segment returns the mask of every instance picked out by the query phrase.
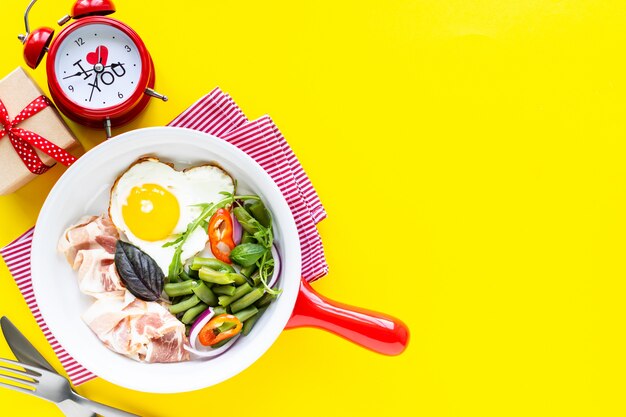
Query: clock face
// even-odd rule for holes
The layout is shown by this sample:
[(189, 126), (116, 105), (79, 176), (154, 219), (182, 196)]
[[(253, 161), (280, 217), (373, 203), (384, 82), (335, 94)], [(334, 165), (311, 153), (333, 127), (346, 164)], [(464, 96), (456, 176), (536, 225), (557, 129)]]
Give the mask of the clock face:
[(142, 60), (138, 48), (128, 35), (115, 27), (104, 24), (87, 24), (76, 29), (63, 40), (56, 53), (54, 65), (55, 75), (62, 90), (66, 97), (81, 107), (97, 110), (107, 108), (121, 104), (131, 97), (138, 87), (142, 71)]

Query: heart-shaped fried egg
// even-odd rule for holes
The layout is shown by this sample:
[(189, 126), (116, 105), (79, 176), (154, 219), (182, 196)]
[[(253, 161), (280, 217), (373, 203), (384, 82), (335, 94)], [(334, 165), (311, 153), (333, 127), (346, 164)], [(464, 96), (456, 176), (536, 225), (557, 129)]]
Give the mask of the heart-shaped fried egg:
[[(141, 249), (153, 258), (166, 275), (175, 251), (175, 245), (164, 247), (166, 243), (176, 240), (199, 215), (203, 209), (198, 204), (215, 203), (226, 198), (221, 192), (234, 193), (234, 184), (232, 178), (222, 168), (212, 165), (197, 166), (181, 172), (155, 158), (144, 158), (135, 163), (117, 179), (111, 191), (109, 214), (113, 223), (125, 235), (127, 240)], [(184, 245), (181, 260), (186, 261), (204, 248), (208, 239), (207, 231), (200, 226), (189, 236)]]

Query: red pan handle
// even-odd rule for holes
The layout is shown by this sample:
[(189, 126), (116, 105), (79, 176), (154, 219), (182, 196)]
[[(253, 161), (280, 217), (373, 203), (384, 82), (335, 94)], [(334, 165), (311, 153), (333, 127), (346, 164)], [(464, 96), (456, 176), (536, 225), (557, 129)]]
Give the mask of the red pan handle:
[(290, 329), (300, 327), (314, 327), (326, 330), (371, 350), (386, 355), (398, 355), (406, 349), (409, 338), (409, 329), (401, 320), (385, 314), (343, 304), (329, 299), (316, 292), (306, 281), (302, 278), (299, 292), (294, 310), (286, 328)]

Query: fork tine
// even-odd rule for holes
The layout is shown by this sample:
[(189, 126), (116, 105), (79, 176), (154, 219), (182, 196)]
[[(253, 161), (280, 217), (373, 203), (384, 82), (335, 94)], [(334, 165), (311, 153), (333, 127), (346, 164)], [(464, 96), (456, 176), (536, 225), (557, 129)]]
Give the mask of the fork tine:
[(30, 374), (27, 372), (17, 369), (3, 366), (0, 366), (0, 371), (0, 375), (4, 375), (1, 372), (8, 372), (21, 376), (33, 379), (37, 380), (36, 379), (36, 378), (41, 375), (34, 375)]
[[(42, 376), (42, 372), (47, 372), (47, 371), (16, 361), (4, 358), (0, 358), (0, 363), (11, 364), (23, 368), (32, 372), (36, 373), (36, 376)], [(33, 375), (26, 373), (27, 372), (18, 371), (8, 367), (4, 367), (0, 366), (0, 367), (11, 371), (17, 374), (33, 378)]]
[(6, 388), (20, 392), (27, 394), (34, 395), (34, 391), (21, 387), (0, 382), (0, 387), (2, 387)]
[(35, 388), (37, 384), (37, 381), (27, 380), (2, 373), (0, 373), (0, 379), (8, 380), (23, 384), (24, 385), (29, 386)]

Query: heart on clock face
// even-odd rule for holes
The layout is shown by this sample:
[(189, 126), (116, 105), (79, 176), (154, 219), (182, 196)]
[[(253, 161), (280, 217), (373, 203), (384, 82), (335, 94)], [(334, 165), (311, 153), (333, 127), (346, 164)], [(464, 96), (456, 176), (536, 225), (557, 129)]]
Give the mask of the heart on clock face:
[(107, 47), (101, 45), (97, 47), (95, 51), (87, 54), (86, 59), (89, 64), (94, 65), (101, 63), (105, 67), (107, 62), (108, 56), (108, 51)]

